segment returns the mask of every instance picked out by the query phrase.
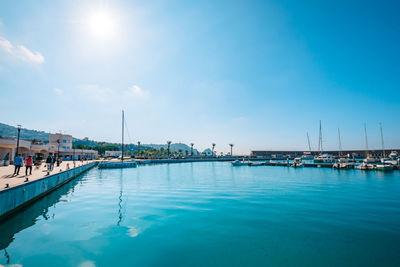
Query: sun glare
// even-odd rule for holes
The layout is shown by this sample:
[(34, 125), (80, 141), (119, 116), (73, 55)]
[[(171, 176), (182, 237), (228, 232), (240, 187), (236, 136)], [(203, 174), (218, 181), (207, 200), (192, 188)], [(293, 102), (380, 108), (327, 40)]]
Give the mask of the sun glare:
[(109, 13), (105, 12), (97, 12), (92, 14), (89, 18), (88, 25), (92, 33), (96, 35), (97, 36), (104, 38), (105, 37), (109, 37), (115, 33), (115, 21), (114, 19)]

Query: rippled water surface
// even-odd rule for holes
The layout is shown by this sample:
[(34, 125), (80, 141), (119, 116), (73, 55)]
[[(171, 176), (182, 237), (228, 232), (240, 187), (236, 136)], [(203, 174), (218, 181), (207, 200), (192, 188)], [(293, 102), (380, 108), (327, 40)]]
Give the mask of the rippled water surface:
[(398, 171), (386, 173), (312, 168), (295, 169), (286, 167), (232, 167), (229, 163), (211, 162), (207, 163), (191, 163), (144, 166), (134, 169), (92, 170), (48, 195), (15, 216), (0, 224), (0, 265), (17, 264), (24, 266), (311, 266), (400, 266), (400, 175)]

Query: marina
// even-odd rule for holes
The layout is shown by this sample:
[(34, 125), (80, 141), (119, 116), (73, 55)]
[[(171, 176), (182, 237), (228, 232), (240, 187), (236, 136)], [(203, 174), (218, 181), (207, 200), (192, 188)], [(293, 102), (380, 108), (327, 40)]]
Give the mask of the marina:
[[(341, 172), (328, 168), (292, 168), (276, 166), (233, 168), (230, 162), (214, 162), (141, 165), (137, 168), (111, 169), (94, 168), (35, 202), (0, 224), (0, 265), (19, 264), (25, 266), (49, 265), (66, 266), (111, 266), (134, 265), (138, 266), (161, 265), (243, 265), (303, 266), (312, 265), (337, 266), (344, 262), (359, 266), (383, 265), (396, 267), (400, 264), (397, 249), (400, 245), (399, 217), (400, 211), (400, 172), (363, 172), (356, 170)], [(40, 243), (40, 250), (46, 252), (37, 257), (35, 251), (25, 247)], [(292, 256), (287, 258), (288, 250)]]

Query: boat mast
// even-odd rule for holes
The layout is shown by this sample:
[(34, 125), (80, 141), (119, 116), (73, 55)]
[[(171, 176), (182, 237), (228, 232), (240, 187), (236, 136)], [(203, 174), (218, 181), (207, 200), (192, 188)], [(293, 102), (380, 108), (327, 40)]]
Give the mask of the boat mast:
[(367, 157), (369, 156), (368, 149), (369, 151), (368, 146), (368, 140), (367, 136), (366, 123), (364, 123), (365, 140), (366, 150), (366, 157)]
[(319, 137), (318, 150), (320, 154), (323, 150), (322, 137), (322, 126), (321, 121), (320, 119), (319, 133)]
[(339, 156), (341, 156), (342, 149), (341, 138), (340, 132), (340, 128), (338, 128), (338, 132), (339, 146)]
[(307, 136), (308, 146), (310, 153), (312, 151), (310, 143), (309, 134), (307, 131)]
[(124, 153), (124, 110), (122, 110), (122, 150), (121, 161), (123, 161)]
[(385, 154), (384, 143), (383, 132), (382, 128), (382, 124), (381, 123), (379, 124), (380, 126), (381, 139), (382, 149), (383, 158), (385, 158)]

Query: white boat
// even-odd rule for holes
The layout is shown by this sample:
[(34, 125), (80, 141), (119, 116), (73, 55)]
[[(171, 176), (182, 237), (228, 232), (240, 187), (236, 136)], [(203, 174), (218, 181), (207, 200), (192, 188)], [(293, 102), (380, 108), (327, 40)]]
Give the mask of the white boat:
[(251, 162), (250, 161), (249, 166), (263, 166), (266, 164), (263, 162)]
[(295, 158), (291, 166), (296, 168), (299, 167), (304, 167), (304, 164), (302, 162), (302, 158), (298, 157), (296, 158)]
[(393, 151), (389, 154), (389, 158), (393, 160), (397, 160), (399, 157), (399, 156), (397, 151)]
[(379, 159), (374, 157), (370, 157), (368, 156), (367, 158), (363, 159), (363, 162), (367, 164), (371, 163), (375, 163), (379, 162)]
[(349, 164), (349, 159), (347, 158), (339, 158), (336, 163), (332, 166), (333, 168), (342, 169), (352, 169), (354, 168), (354, 164), (350, 163)]
[(334, 160), (333, 156), (329, 154), (326, 152), (320, 152), (322, 153), (315, 157), (314, 158), (314, 163), (333, 163), (334, 161)]
[(232, 162), (232, 166), (248, 166), (252, 163), (248, 161), (247, 162), (243, 159), (242, 161), (238, 160), (236, 160)]
[(311, 152), (304, 152), (302, 156), (301, 155), (301, 160), (313, 160), (314, 158)]
[(356, 169), (363, 170), (371, 170), (375, 169), (375, 166), (371, 164), (368, 164), (364, 162), (356, 167), (358, 168)]

